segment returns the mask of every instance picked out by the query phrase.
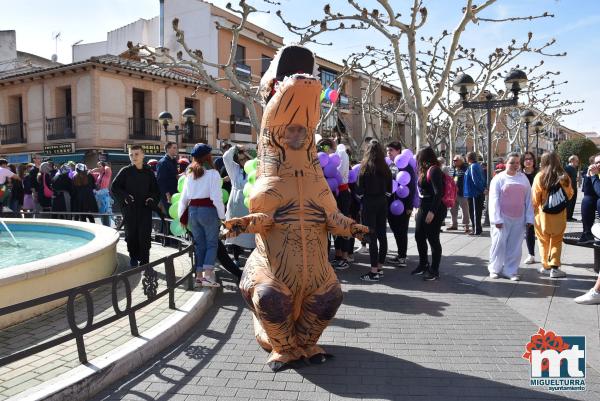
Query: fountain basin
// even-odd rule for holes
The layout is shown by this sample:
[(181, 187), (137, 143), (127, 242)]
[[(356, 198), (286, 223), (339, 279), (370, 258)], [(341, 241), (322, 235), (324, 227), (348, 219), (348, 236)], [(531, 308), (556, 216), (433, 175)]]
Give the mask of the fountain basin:
[[(8, 227), (23, 246), (17, 249), (20, 255), (14, 263), (15, 249), (10, 238), (0, 224), (0, 308), (40, 297), (85, 284), (111, 275), (117, 267), (116, 250), (119, 235), (116, 230), (101, 225), (64, 220), (48, 219), (3, 219)], [(67, 302), (65, 298), (0, 317), (0, 329), (17, 323), (50, 310)], [(39, 252), (44, 246), (44, 240), (48, 241), (45, 245), (49, 253)], [(5, 263), (10, 256), (14, 262)], [(30, 260), (33, 252), (36, 260)], [(65, 247), (65, 242), (73, 245)]]

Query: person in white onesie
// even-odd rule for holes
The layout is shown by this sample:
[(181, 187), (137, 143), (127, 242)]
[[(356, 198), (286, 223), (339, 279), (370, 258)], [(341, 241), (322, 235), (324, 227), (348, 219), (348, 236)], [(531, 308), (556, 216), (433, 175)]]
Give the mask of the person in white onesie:
[(490, 209), (491, 237), (490, 258), (488, 268), (491, 279), (502, 277), (515, 281), (520, 280), (518, 269), (522, 252), (522, 245), (526, 227), (534, 223), (534, 214), (531, 196), (531, 188), (527, 177), (519, 171), (520, 163), (520, 156), (516, 153), (510, 153), (507, 157), (506, 170), (498, 174), (491, 180), (489, 198)]

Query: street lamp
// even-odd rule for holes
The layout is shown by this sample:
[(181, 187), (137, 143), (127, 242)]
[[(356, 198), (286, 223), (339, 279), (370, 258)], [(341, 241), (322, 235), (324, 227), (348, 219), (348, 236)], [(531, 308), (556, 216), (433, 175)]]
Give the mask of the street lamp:
[(529, 125), (535, 118), (536, 117), (534, 112), (528, 109), (521, 111), (520, 118), (521, 122), (525, 124), (525, 150), (528, 151), (529, 139)]
[(536, 158), (539, 157), (539, 135), (543, 128), (544, 124), (539, 120), (534, 123), (534, 130), (536, 134)]
[(164, 111), (159, 114), (158, 119), (161, 125), (163, 126), (166, 139), (168, 140), (168, 135), (174, 135), (176, 144), (178, 141), (178, 137), (185, 132), (188, 136), (192, 136), (193, 126), (195, 121), (196, 115), (195, 111), (191, 108), (187, 108), (182, 112), (183, 126), (185, 127), (185, 131), (180, 130), (179, 125), (175, 125), (175, 130), (169, 130), (168, 127), (172, 122), (173, 118), (171, 113), (167, 111)]
[(492, 153), (492, 127), (491, 110), (504, 107), (515, 106), (518, 104), (518, 94), (527, 85), (527, 77), (524, 71), (516, 69), (512, 69), (504, 80), (507, 90), (513, 93), (512, 99), (494, 100), (492, 94), (488, 92), (485, 96), (485, 101), (468, 101), (467, 97), (476, 85), (472, 77), (465, 73), (458, 75), (453, 84), (453, 88), (461, 97), (463, 108), (468, 109), (483, 109), (487, 110), (487, 176), (488, 189), (491, 181), (493, 172)]

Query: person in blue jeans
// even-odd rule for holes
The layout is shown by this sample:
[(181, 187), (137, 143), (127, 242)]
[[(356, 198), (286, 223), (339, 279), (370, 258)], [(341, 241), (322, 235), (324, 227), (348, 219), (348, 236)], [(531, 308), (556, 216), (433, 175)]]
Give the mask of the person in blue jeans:
[(220, 173), (215, 169), (211, 156), (212, 147), (199, 143), (194, 146), (191, 153), (193, 160), (190, 166), (181, 195), (178, 211), (180, 218), (188, 209), (188, 225), (193, 235), (195, 246), (195, 260), (196, 282), (204, 287), (219, 287), (215, 277), (214, 268), (218, 250), (220, 221), (225, 218), (225, 210), (222, 198)]
[(469, 200), (469, 214), (473, 231), (470, 235), (478, 236), (482, 234), (482, 228), (481, 221), (485, 197), (486, 180), (481, 167), (477, 160), (477, 155), (474, 151), (467, 154), (467, 161), (469, 165), (464, 177), (464, 196)]

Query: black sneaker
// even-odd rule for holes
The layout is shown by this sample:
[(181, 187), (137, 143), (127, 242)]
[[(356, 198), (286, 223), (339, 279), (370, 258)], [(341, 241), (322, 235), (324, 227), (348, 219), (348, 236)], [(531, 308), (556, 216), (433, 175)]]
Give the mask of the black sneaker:
[(591, 243), (595, 242), (595, 237), (590, 233), (583, 233), (579, 239), (578, 242), (580, 244), (584, 244)]
[(373, 282), (381, 280), (379, 274), (370, 272), (367, 273), (360, 276), (360, 279), (364, 281), (369, 281)]
[(424, 273), (423, 278), (426, 281), (434, 281), (438, 279), (439, 279), (439, 274), (435, 274), (430, 272), (431, 271), (428, 271)]
[(421, 275), (425, 273), (428, 269), (429, 265), (424, 266), (422, 265), (418, 265), (412, 272), (411, 270), (411, 275)]
[(349, 268), (350, 266), (349, 262), (345, 260), (341, 259), (334, 265), (335, 270), (345, 270)]
[(380, 278), (383, 278), (384, 277), (384, 273), (383, 269), (378, 269), (377, 275), (378, 274)]
[(398, 258), (397, 266), (400, 268), (404, 268), (408, 266), (407, 265), (406, 258)]

